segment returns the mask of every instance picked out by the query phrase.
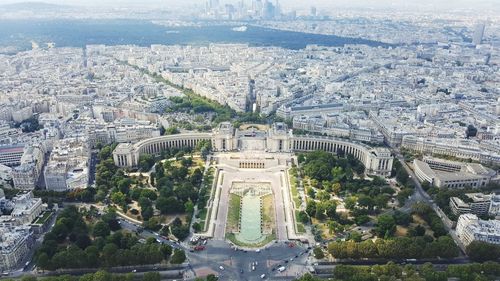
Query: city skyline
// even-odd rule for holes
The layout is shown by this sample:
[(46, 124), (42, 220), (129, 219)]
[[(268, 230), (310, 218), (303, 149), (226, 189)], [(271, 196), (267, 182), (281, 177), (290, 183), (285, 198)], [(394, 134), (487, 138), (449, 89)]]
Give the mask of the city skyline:
[[(460, 0), (451, 2), (444, 0), (435, 1), (427, 0), (423, 0), (409, 3), (405, 0), (338, 0), (334, 1), (324, 0), (312, 0), (307, 2), (300, 0), (281, 0), (280, 3), (285, 7), (292, 9), (307, 9), (313, 6), (324, 9), (337, 7), (344, 8), (360, 8), (367, 9), (372, 8), (385, 9), (404, 9), (421, 8), (425, 10), (429, 10), (435, 8), (442, 10), (447, 9), (481, 9), (486, 7), (495, 8), (498, 6), (495, 0)], [(48, 0), (44, 1), (30, 1), (33, 3), (49, 3), (65, 5), (75, 5), (95, 7), (103, 6), (112, 7), (122, 6), (141, 7), (161, 7), (166, 8), (169, 6), (177, 7), (196, 6), (204, 6), (206, 1), (196, 0), (186, 0), (181, 2), (168, 0), (147, 0), (143, 1), (131, 0), (106, 0), (102, 1), (92, 0)], [(30, 3), (29, 1), (9, 0), (3, 0), (1, 4), (26, 3)], [(231, 1), (219, 1), (223, 4), (236, 4), (240, 1)], [(251, 4), (251, 0), (244, 0), (247, 4)]]

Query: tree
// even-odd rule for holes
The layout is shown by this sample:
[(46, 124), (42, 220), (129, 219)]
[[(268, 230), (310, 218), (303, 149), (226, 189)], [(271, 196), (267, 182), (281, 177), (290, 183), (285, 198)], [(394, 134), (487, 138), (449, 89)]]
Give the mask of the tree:
[(90, 238), (87, 234), (83, 233), (80, 233), (76, 235), (76, 239), (75, 243), (79, 248), (83, 250), (90, 246), (92, 242)]
[(338, 195), (340, 192), (342, 187), (340, 183), (337, 182), (333, 184), (332, 187), (333, 192)]
[(111, 198), (112, 202), (120, 206), (122, 206), (126, 204), (126, 195), (121, 192), (114, 192), (113, 194), (112, 192)]
[(325, 256), (322, 249), (319, 247), (315, 247), (313, 250), (314, 255), (316, 259), (323, 259)]
[(408, 232), (408, 235), (412, 237), (418, 236), (422, 236), (425, 235), (425, 227), (419, 224), (420, 225), (414, 226), (416, 227), (411, 227)]
[(468, 125), (465, 133), (467, 138), (471, 137), (475, 137), (477, 134), (478, 129), (474, 127), (474, 126), (470, 124), (471, 125)]
[(362, 215), (356, 215), (354, 219), (356, 224), (359, 225), (363, 225), (369, 222), (370, 220), (369, 216), (364, 214), (360, 214)]
[(110, 230), (108, 225), (104, 222), (101, 220), (94, 225), (93, 234), (94, 237), (103, 237), (103, 238), (109, 235), (110, 234)]
[(317, 206), (316, 202), (312, 200), (308, 200), (307, 202), (306, 211), (309, 216), (314, 216), (316, 214), (316, 210)]
[(483, 262), (491, 260), (498, 260), (500, 257), (500, 247), (496, 245), (491, 244), (481, 241), (474, 241), (468, 245), (466, 249), (467, 254), (471, 260), (478, 262)]
[(167, 260), (169, 259), (172, 254), (172, 250), (173, 250), (171, 246), (167, 244), (162, 244), (160, 248), (160, 250), (162, 254), (164, 259)]
[(304, 173), (312, 178), (317, 180), (320, 181), (327, 180), (331, 180), (332, 178), (331, 169), (330, 171), (329, 165), (325, 165), (325, 163), (319, 160), (314, 160), (304, 165)]
[(372, 240), (367, 240), (360, 243), (359, 243), (358, 247), (358, 251), (361, 257), (371, 258), (375, 258), (377, 255), (377, 249), (375, 245)]
[(395, 233), (396, 229), (396, 223), (392, 215), (384, 214), (379, 216), (377, 221), (377, 225), (375, 229), (379, 236), (382, 237), (391, 236)]
[(334, 167), (333, 167), (331, 171), (333, 180), (337, 182), (341, 181), (345, 176), (344, 172), (342, 167), (338, 166)]
[(161, 277), (159, 272), (146, 272), (143, 277), (142, 280), (145, 281), (161, 281)]
[(145, 172), (149, 171), (153, 166), (155, 162), (155, 160), (153, 156), (149, 154), (143, 154), (139, 157), (139, 161), (138, 165), (141, 170)]
[(329, 201), (326, 205), (326, 214), (328, 217), (328, 218), (332, 219), (336, 217), (336, 210), (337, 206), (334, 201)]
[(298, 216), (297, 214), (298, 218), (298, 219), (301, 223), (306, 224), (310, 222), (310, 218), (309, 217), (305, 211), (299, 211)]
[(187, 201), (184, 205), (184, 209), (186, 213), (191, 214), (194, 212), (194, 205), (192, 201), (191, 200)]
[(180, 132), (177, 127), (170, 127), (165, 130), (165, 135), (170, 135), (179, 134)]
[(168, 197), (164, 197), (160, 196), (156, 201), (156, 208), (163, 214), (169, 214), (178, 213), (184, 209), (182, 203), (176, 197), (172, 196)]
[(213, 274), (209, 274), (208, 276), (207, 274), (206, 281), (217, 281), (218, 279), (218, 277)]
[(174, 264), (179, 264), (183, 263), (186, 259), (185, 252), (183, 250), (179, 249), (175, 249), (171, 259), (171, 263)]
[(408, 226), (412, 221), (412, 217), (408, 214), (407, 213), (396, 210), (393, 215), (395, 222), (399, 225)]
[(378, 209), (379, 210), (383, 209), (387, 207), (387, 203), (389, 198), (388, 197), (386, 194), (380, 194), (374, 197), (373, 201), (374, 204)]
[(97, 271), (94, 275), (93, 281), (107, 281), (111, 280), (111, 274), (105, 271), (100, 270), (102, 271)]
[(372, 210), (375, 204), (374, 200), (372, 197), (362, 194), (361, 194), (358, 199), (358, 202), (359, 206), (364, 207), (366, 207), (368, 210)]
[(154, 213), (154, 209), (151, 206), (141, 207), (141, 215), (144, 221), (148, 221), (149, 220), (153, 217)]
[(347, 197), (344, 201), (344, 204), (347, 209), (352, 211), (353, 210), (355, 209), (357, 201), (356, 197), (353, 196), (349, 196), (351, 197)]
[(178, 225), (172, 224), (170, 228), (173, 235), (178, 239), (182, 241), (183, 240), (189, 236), (189, 225)]
[[(437, 252), (440, 254), (436, 255), (443, 258), (451, 258), (456, 257), (459, 255), (460, 251), (454, 242), (454, 240), (449, 236), (442, 236), (432, 243), (432, 245), (436, 244), (435, 245), (437, 248)], [(498, 252), (499, 251), (496, 251), (496, 255), (497, 259), (499, 257)], [(495, 253), (495, 251), (493, 248), (493, 252)]]
[(50, 269), (51, 267), (50, 259), (48, 255), (46, 253), (42, 252), (36, 259), (36, 262), (37, 266), (43, 269)]
[(155, 231), (159, 230), (161, 228), (160, 219), (156, 217), (152, 217), (143, 223), (144, 227), (144, 228)]
[(362, 240), (362, 234), (356, 231), (353, 231), (349, 233), (348, 238), (348, 239), (353, 241), (356, 242), (361, 242)]

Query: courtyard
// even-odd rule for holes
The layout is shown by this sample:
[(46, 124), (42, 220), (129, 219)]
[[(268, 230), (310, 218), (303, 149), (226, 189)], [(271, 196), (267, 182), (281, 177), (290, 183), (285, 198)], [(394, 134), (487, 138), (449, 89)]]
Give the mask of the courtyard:
[(295, 231), (295, 220), (289, 181), (286, 172), (293, 156), (289, 154), (270, 154), (262, 152), (261, 153), (222, 153), (215, 155), (217, 172), (214, 184), (215, 192), (210, 204), (212, 209), (207, 234), (217, 240), (230, 240), (233, 244), (244, 247), (260, 247), (274, 240), (283, 241), (297, 238)]

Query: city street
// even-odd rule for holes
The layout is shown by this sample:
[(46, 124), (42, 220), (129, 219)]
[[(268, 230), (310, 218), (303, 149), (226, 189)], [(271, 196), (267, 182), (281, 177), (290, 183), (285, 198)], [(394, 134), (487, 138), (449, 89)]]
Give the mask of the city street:
[[(291, 280), (306, 273), (307, 269), (307, 265), (306, 261), (308, 256), (307, 249), (300, 246), (289, 247), (285, 242), (274, 243), (263, 249), (258, 252), (255, 250), (236, 250), (228, 243), (224, 241), (208, 241), (205, 250), (198, 252), (188, 252), (188, 257), (192, 273), (213, 273), (219, 276), (219, 280), (257, 280), (266, 279), (269, 277), (280, 277), (280, 279)], [(282, 265), (286, 268), (281, 274), (277, 269)], [(252, 270), (252, 262), (254, 265), (254, 270)], [(265, 274), (264, 278), (260, 277)]]
[[(153, 237), (162, 243), (170, 245), (174, 248), (183, 249), (186, 253), (189, 270), (186, 270), (185, 277), (188, 279), (213, 274), (218, 275), (221, 280), (260, 280), (263, 273), (266, 277), (273, 276), (278, 276), (282, 279), (293, 279), (307, 272), (307, 265), (306, 261), (309, 254), (307, 249), (299, 245), (293, 244), (293, 248), (284, 242), (273, 243), (258, 252), (254, 249), (250, 250), (235, 250), (228, 242), (216, 240), (208, 240), (204, 251), (191, 251), (191, 245), (184, 243), (178, 243), (164, 238), (156, 233), (146, 230), (144, 230), (138, 234), (145, 239)], [(119, 220), (122, 228), (132, 231), (137, 231), (138, 226), (124, 220)], [(277, 271), (278, 265), (286, 267), (286, 270), (281, 273)], [(252, 272), (252, 263), (258, 263)], [(221, 265), (225, 270), (221, 270)]]

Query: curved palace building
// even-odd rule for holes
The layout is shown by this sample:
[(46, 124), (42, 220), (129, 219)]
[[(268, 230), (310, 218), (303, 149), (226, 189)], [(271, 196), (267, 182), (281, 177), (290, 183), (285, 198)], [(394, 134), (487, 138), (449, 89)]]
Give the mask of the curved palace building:
[(343, 152), (354, 156), (364, 164), (368, 174), (383, 176), (389, 176), (392, 169), (393, 157), (388, 149), (379, 147), (374, 148), (364, 144), (336, 138), (304, 135), (293, 135), (284, 123), (276, 123), (269, 127), (261, 125), (245, 125), (236, 130), (229, 122), (223, 122), (211, 133), (188, 133), (156, 137), (144, 140), (134, 144), (126, 143), (119, 144), (113, 152), (114, 162), (118, 167), (133, 167), (138, 164), (139, 158), (142, 154), (160, 155), (161, 151), (170, 148), (194, 147), (201, 141), (206, 140), (212, 142), (212, 148), (215, 152), (258, 151), (270, 153), (284, 153), (321, 150), (333, 153)]

